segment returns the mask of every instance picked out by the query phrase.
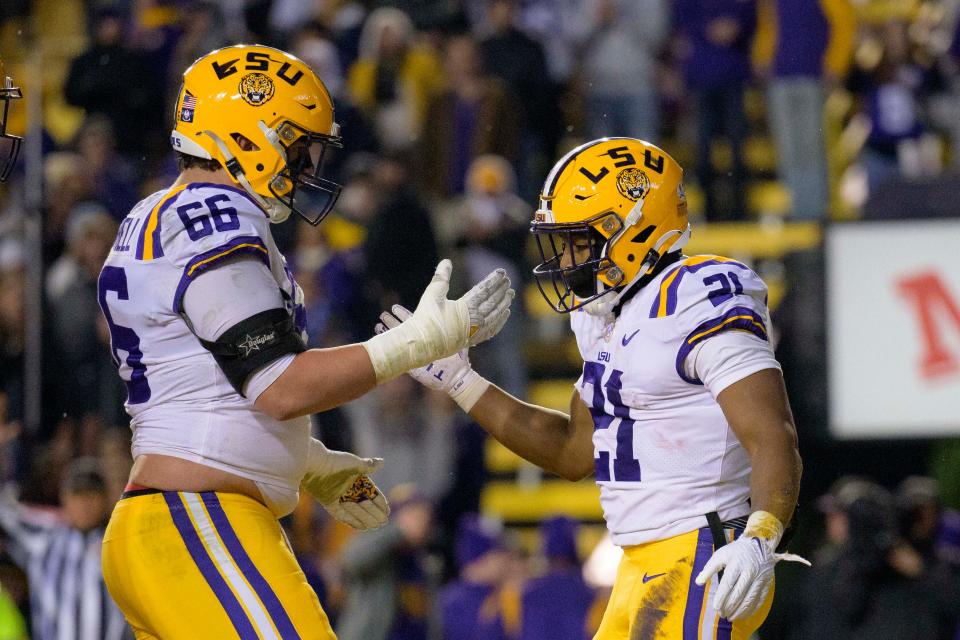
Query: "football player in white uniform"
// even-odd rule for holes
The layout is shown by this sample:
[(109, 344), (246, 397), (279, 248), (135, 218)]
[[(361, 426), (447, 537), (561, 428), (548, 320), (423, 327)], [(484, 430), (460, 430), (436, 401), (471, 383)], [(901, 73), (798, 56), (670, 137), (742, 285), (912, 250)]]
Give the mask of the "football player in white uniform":
[[(543, 295), (556, 310), (569, 316), (585, 366), (572, 395), (569, 415), (525, 403), (489, 383), (471, 369), (465, 351), (410, 373), (425, 385), (444, 390), (496, 439), (524, 458), (571, 481), (595, 473), (607, 526), (624, 555), (597, 638), (746, 639), (764, 621), (772, 601), (773, 569), (777, 560), (797, 558), (776, 551), (796, 502), (802, 468), (793, 421), (780, 370), (770, 344), (765, 284), (747, 265), (721, 256), (681, 256), (690, 232), (680, 166), (659, 147), (633, 138), (605, 138), (584, 144), (560, 159), (546, 179), (531, 229), (544, 259), (534, 272)], [(380, 331), (405, 324), (411, 314), (400, 306), (381, 316)]]
[(332, 349), (305, 349), (302, 293), (271, 237), (270, 224), (284, 221), (293, 211), (316, 225), (332, 207), (340, 187), (321, 176), (324, 149), (341, 144), (330, 98), (320, 79), (301, 61), (275, 48), (241, 45), (217, 50), (197, 60), (183, 75), (171, 145), (179, 152), (182, 172), (172, 186), (141, 201), (122, 222), (99, 279), (99, 301), (111, 335), (112, 352), (128, 391), (126, 407), (132, 419), (134, 463), (127, 491), (114, 510), (103, 543), (103, 573), (112, 594), (140, 639), (334, 638), (327, 619), (290, 550), (276, 519), (293, 510), (302, 486), (337, 519), (360, 530), (381, 525), (388, 515), (387, 504), (367, 476), (382, 461), (331, 451), (310, 436), (309, 414), (348, 402), (390, 378), (493, 336), (506, 320), (513, 292), (503, 271), (494, 272), (457, 301), (447, 299), (451, 262), (441, 262), (410, 323), (365, 342)]

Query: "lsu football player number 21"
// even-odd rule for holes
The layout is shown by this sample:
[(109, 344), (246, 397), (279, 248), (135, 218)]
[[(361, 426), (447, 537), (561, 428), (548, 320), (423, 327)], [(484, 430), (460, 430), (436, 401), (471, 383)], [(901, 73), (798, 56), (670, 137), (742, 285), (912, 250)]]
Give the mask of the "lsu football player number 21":
[[(582, 145), (560, 159), (546, 178), (531, 230), (543, 257), (533, 274), (551, 308), (569, 315), (584, 367), (573, 391), (568, 414), (524, 403), (483, 379), (470, 366), (466, 350), (410, 373), (425, 385), (444, 390), (491, 435), (520, 456), (567, 479), (577, 480), (592, 474), (599, 486), (604, 517), (614, 542), (625, 549), (610, 600), (595, 639), (645, 638), (746, 640), (765, 618), (773, 598), (773, 567), (778, 560), (798, 558), (776, 552), (796, 502), (802, 466), (781, 372), (770, 345), (765, 283), (745, 264), (716, 255), (685, 256), (681, 252), (690, 235), (681, 166), (654, 144), (631, 138), (605, 138)], [(402, 326), (413, 317), (402, 306), (381, 315), (380, 331)]]

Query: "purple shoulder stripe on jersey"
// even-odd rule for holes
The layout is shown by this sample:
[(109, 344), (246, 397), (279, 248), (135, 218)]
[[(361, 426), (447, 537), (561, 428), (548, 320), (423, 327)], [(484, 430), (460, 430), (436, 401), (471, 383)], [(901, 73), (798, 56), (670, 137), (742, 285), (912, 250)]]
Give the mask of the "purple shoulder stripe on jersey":
[[(160, 207), (157, 214), (157, 223), (155, 228), (152, 233), (153, 250), (155, 258), (164, 256), (161, 239), (161, 234), (163, 214), (178, 199), (177, 194), (172, 197), (169, 197)], [(136, 251), (136, 259), (143, 260), (143, 256), (146, 230), (148, 226), (146, 218), (141, 224), (141, 229)]]
[(727, 330), (745, 330), (764, 340), (768, 340), (767, 332), (763, 318), (753, 310), (746, 307), (737, 306), (729, 309), (722, 315), (702, 323), (688, 335), (679, 349), (676, 359), (676, 371), (680, 378), (691, 384), (703, 385), (701, 380), (687, 376), (684, 370), (684, 361), (696, 345), (712, 336)]
[(203, 188), (208, 188), (219, 189), (232, 192), (238, 194), (246, 199), (265, 215), (269, 219), (269, 215), (257, 201), (248, 193), (243, 189), (229, 185), (210, 183), (197, 182), (188, 184), (187, 189), (188, 190)]
[(683, 640), (698, 640), (701, 611), (703, 607), (706, 585), (698, 586), (695, 580), (706, 564), (713, 552), (712, 536), (708, 527), (702, 527), (698, 532), (696, 547), (688, 589), (688, 593), (683, 620)]
[(283, 640), (300, 640), (300, 637), (287, 613), (273, 590), (256, 567), (243, 547), (215, 493), (205, 491), (201, 496), (213, 523), (217, 531), (237, 566), (266, 608)]
[(240, 255), (251, 255), (257, 257), (269, 268), (270, 264), (269, 252), (261, 239), (257, 236), (238, 236), (228, 242), (196, 256), (188, 262), (184, 269), (176, 289), (172, 307), (176, 313), (181, 313), (183, 297), (192, 279), (214, 266), (222, 260), (235, 258)]
[(178, 493), (165, 491), (163, 495), (177, 529), (197, 567), (223, 607), (241, 640), (257, 640), (258, 636), (251, 623), (236, 597), (218, 571), (193, 526), (185, 507)]
[[(691, 265), (682, 264), (676, 271), (676, 275), (668, 286), (666, 292), (666, 316), (676, 313), (678, 291), (684, 275), (688, 273), (695, 273), (704, 268), (721, 264), (743, 269), (749, 271), (749, 267), (739, 262), (731, 260), (706, 260), (706, 261)], [(658, 317), (658, 312), (661, 302), (661, 298), (663, 292), (662, 290), (656, 295), (652, 304), (649, 317), (654, 318)]]

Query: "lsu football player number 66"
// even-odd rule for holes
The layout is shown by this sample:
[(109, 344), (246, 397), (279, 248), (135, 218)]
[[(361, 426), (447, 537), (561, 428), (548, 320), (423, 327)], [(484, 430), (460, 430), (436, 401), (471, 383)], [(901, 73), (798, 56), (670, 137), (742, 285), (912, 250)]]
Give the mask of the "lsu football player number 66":
[(333, 638), (330, 624), (290, 549), (276, 519), (293, 511), (302, 489), (312, 496), (336, 519), (359, 530), (381, 526), (389, 515), (386, 502), (369, 476), (383, 461), (330, 450), (311, 436), (309, 414), (335, 407), (406, 371), (493, 336), (506, 321), (513, 292), (503, 271), (495, 271), (457, 300), (447, 299), (451, 262), (441, 261), (408, 325), (361, 343), (329, 349), (306, 349), (304, 296), (274, 241), (270, 226), (295, 213), (315, 225), (333, 208), (340, 187), (322, 175), (326, 150), (341, 144), (330, 97), (320, 78), (301, 60), (274, 48), (245, 44), (212, 51), (185, 70), (171, 140), (182, 170), (175, 183), (140, 202), (124, 219), (98, 281), (99, 302), (110, 332), (113, 358), (126, 385), (135, 459), (129, 486), (113, 512), (103, 542), (103, 569), (107, 586), (139, 638), (173, 640), (204, 638)]

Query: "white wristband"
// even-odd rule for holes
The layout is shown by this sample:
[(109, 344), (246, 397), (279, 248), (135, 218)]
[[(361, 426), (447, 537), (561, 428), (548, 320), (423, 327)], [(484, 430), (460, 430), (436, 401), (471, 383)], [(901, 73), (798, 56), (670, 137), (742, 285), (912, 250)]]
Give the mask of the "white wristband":
[(450, 397), (468, 414), (472, 408), (489, 387), (491, 383), (472, 369), (468, 369), (470, 370), (459, 380), (454, 385), (449, 392)]
[(761, 538), (771, 541), (771, 548), (775, 548), (779, 543), (784, 532), (784, 525), (777, 517), (766, 511), (759, 510), (751, 513), (746, 524), (743, 535)]
[(383, 333), (374, 336), (361, 344), (366, 350), (373, 366), (378, 384), (382, 384), (413, 368), (426, 364), (436, 358), (434, 345), (430, 345), (418, 329), (417, 323), (412, 320)]

